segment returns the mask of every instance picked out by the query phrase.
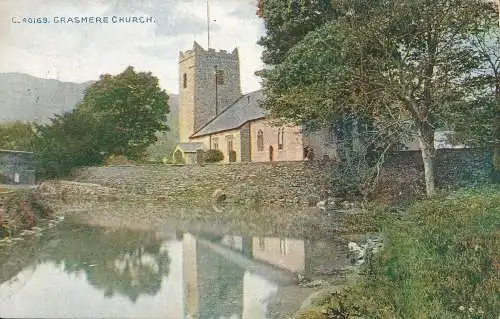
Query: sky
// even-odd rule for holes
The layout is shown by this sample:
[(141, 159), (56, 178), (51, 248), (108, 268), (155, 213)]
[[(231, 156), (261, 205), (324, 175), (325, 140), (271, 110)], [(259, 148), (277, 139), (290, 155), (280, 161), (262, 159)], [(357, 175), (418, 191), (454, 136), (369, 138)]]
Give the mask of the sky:
[[(171, 93), (178, 93), (178, 61), (179, 51), (185, 51), (192, 48), (193, 41), (197, 41), (202, 47), (207, 48), (207, 21), (206, 0), (5, 0), (0, 0), (0, 72), (15, 72), (26, 73), (37, 77), (56, 79), (69, 82), (84, 82), (98, 79), (101, 73), (118, 74), (131, 64), (138, 71), (150, 71), (159, 78), (161, 87)], [(240, 54), (241, 84), (243, 93), (260, 89), (260, 80), (253, 73), (262, 68), (261, 56), (262, 48), (256, 43), (264, 32), (263, 22), (255, 15), (257, 0), (210, 0), (211, 48), (231, 51), (237, 47)], [(83, 24), (79, 23), (55, 23), (69, 17), (108, 17), (108, 23)], [(113, 23), (113, 17), (152, 17), (152, 23)], [(49, 23), (28, 23), (30, 18), (46, 19)]]

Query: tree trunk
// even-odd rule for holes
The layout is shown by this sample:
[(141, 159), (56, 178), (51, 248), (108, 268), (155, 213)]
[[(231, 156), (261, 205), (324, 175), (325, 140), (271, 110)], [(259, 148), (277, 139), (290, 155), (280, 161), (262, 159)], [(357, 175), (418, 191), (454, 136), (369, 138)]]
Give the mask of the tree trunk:
[(420, 144), (422, 157), (424, 166), (425, 183), (427, 196), (430, 197), (434, 196), (436, 194), (435, 187), (435, 161), (434, 138), (433, 130), (429, 128), (422, 128), (419, 130), (418, 139)]
[[(493, 162), (492, 183), (500, 183), (500, 80), (497, 80), (496, 87), (496, 98), (495, 121), (494, 143), (493, 148), (494, 148), (493, 155)], [(499, 1), (499, 7), (500, 5), (500, 0)], [(500, 24), (500, 19), (499, 22)]]

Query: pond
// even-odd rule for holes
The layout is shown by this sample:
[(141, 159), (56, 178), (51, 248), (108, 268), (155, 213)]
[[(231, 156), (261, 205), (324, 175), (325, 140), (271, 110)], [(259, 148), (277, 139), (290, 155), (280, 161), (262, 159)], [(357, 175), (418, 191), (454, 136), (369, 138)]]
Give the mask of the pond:
[(264, 237), (251, 237), (178, 231), (134, 230), (127, 228), (112, 228), (86, 224), (67, 219), (54, 227), (11, 244), (0, 246), (0, 317), (89, 318), (237, 318), (261, 319), (281, 318), (279, 314), (287, 313), (283, 307), (296, 308), (310, 291), (297, 285), (297, 274), (312, 278), (325, 278), (348, 267), (349, 263), (345, 246), (331, 241), (315, 241), (296, 238)]

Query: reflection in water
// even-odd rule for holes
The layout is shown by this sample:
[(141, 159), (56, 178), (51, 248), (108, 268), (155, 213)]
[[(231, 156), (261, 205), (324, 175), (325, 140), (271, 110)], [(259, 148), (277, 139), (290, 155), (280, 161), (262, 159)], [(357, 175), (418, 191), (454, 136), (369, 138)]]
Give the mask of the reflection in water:
[[(269, 307), (283, 292), (281, 288), (295, 282), (296, 273), (315, 269), (311, 257), (317, 258), (324, 253), (332, 255), (332, 250), (323, 249), (329, 245), (319, 245), (302, 240), (279, 238), (250, 238), (238, 236), (211, 236), (179, 232), (160, 236), (148, 231), (117, 230), (67, 223), (61, 225), (54, 233), (45, 235), (38, 244), (36, 260), (22, 266), (23, 270), (16, 276), (17, 283), (11, 281), (0, 284), (0, 316), (74, 317), (183, 318), (220, 318), (267, 319)], [(2, 258), (0, 253), (0, 267), (5, 262)], [(62, 297), (66, 302), (60, 303)]]
[(76, 272), (83, 271), (89, 283), (93, 286), (104, 292), (104, 296), (111, 297), (116, 294), (128, 297), (134, 303), (141, 294), (154, 295), (160, 290), (163, 276), (168, 276), (170, 259), (167, 251), (161, 249), (161, 242), (150, 233), (127, 230), (112, 231), (102, 228), (80, 225), (77, 229), (63, 230), (58, 234), (63, 239), (56, 250), (43, 260), (54, 262), (58, 265), (63, 265), (65, 272), (70, 274)]

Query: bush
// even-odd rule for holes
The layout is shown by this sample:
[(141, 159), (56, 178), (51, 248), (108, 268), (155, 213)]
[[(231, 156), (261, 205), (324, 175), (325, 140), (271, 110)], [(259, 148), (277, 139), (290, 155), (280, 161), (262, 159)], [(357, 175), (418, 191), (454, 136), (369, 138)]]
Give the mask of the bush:
[(134, 164), (134, 161), (130, 161), (126, 156), (122, 155), (117, 155), (111, 154), (104, 160), (104, 164), (107, 165), (129, 165)]
[(455, 192), (445, 197), (417, 202), (396, 218), (388, 219), (384, 222), (384, 250), (368, 259), (364, 266), (364, 274), (357, 285), (342, 295), (331, 295), (324, 306), (328, 313), (341, 310), (346, 315), (368, 318), (497, 318), (500, 305), (498, 294), (500, 287), (500, 187), (484, 187)]
[(222, 161), (224, 159), (224, 155), (223, 154), (220, 150), (212, 149), (211, 150), (205, 151), (204, 154), (204, 161), (208, 163), (214, 163)]

